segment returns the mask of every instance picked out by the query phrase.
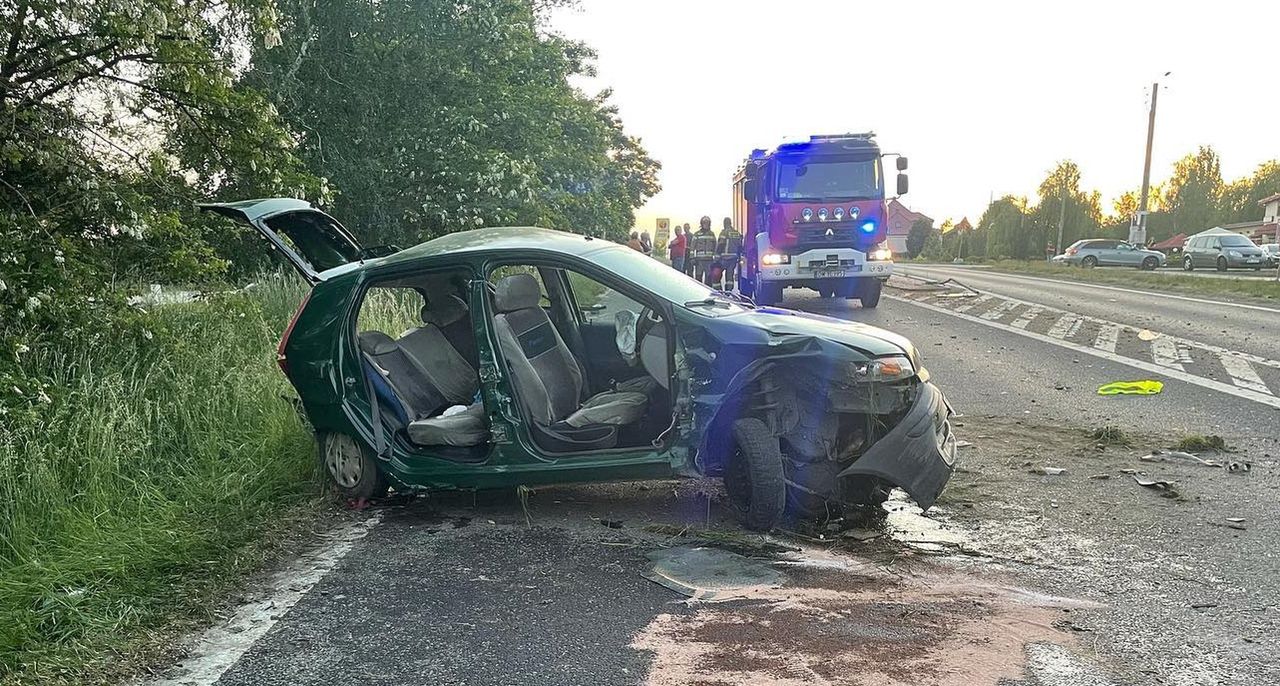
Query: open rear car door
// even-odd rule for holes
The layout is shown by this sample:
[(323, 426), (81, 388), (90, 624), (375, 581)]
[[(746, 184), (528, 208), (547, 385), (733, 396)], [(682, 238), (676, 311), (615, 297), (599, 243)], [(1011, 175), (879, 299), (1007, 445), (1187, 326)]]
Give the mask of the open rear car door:
[(287, 198), (273, 198), (226, 203), (208, 203), (198, 205), (203, 210), (216, 213), (247, 224), (257, 230), (313, 286), (346, 265), (397, 252), (396, 248), (384, 246), (364, 250), (351, 233), (333, 218), (302, 200)]

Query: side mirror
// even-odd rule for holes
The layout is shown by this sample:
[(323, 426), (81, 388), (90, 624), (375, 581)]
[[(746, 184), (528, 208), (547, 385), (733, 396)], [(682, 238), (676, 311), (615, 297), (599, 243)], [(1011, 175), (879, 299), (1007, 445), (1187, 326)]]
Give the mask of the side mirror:
[(908, 158), (903, 156), (898, 156), (896, 160), (896, 167), (898, 171), (903, 171), (907, 170), (908, 166)]
[(744, 179), (743, 190), (744, 198), (748, 201), (754, 202), (756, 198), (759, 188), (759, 184), (758, 179), (753, 178)]
[(896, 190), (898, 196), (905, 195), (908, 191), (909, 187), (908, 178), (905, 173), (898, 173), (897, 178)]

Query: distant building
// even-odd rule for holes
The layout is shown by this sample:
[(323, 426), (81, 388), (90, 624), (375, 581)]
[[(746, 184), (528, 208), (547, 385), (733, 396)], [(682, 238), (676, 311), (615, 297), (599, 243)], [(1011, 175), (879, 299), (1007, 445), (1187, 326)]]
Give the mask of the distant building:
[(1263, 209), (1263, 219), (1256, 221), (1251, 221), (1226, 224), (1216, 228), (1220, 228), (1247, 236), (1259, 244), (1276, 242), (1277, 230), (1280, 226), (1280, 192), (1262, 199), (1259, 204)]
[(894, 255), (907, 254), (906, 242), (911, 228), (916, 221), (923, 220), (933, 223), (933, 219), (921, 213), (910, 210), (895, 198), (887, 203), (888, 246)]
[(963, 217), (960, 222), (956, 224), (952, 229), (964, 232), (971, 232), (973, 228), (967, 217)]

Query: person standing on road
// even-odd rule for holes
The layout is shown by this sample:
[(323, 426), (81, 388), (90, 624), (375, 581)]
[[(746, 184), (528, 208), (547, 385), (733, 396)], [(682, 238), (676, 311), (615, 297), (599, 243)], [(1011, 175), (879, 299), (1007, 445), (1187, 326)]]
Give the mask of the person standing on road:
[(1045, 252), (1046, 257), (1046, 261), (1052, 261), (1052, 259), (1057, 253), (1056, 247), (1053, 241), (1049, 241), (1046, 245)]
[(732, 290), (736, 285), (736, 274), (742, 243), (742, 235), (733, 227), (731, 218), (725, 217), (723, 221), (723, 228), (718, 238), (717, 247), (718, 260), (722, 270), (721, 276), (723, 281), (722, 290)]
[(646, 231), (642, 231), (640, 234), (639, 239), (642, 251), (646, 256), (651, 256), (653, 251), (653, 245), (651, 235)]
[(703, 216), (700, 221), (700, 227), (693, 237), (690, 248), (693, 260), (694, 278), (710, 286), (710, 269), (716, 258), (716, 237), (711, 228), (711, 221), (709, 216)]
[(683, 227), (686, 243), (686, 258), (684, 264), (683, 271), (686, 275), (693, 276), (694, 268), (694, 262), (692, 252), (693, 233), (688, 223), (684, 223)]
[(668, 246), (671, 261), (671, 265), (675, 270), (683, 273), (685, 269), (687, 242), (686, 237), (681, 226), (677, 225), (674, 229), (674, 236)]
[(633, 231), (630, 235), (630, 238), (627, 244), (630, 248), (638, 252), (644, 252), (640, 241), (638, 232)]

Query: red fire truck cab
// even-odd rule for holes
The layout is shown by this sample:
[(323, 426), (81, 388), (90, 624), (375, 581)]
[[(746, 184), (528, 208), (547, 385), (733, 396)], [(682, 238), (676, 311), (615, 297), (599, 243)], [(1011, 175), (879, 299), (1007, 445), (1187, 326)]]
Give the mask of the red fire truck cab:
[[(824, 297), (858, 298), (864, 307), (877, 307), (883, 283), (893, 272), (892, 256), (887, 247), (886, 204), (882, 154), (872, 133), (811, 136), (807, 142), (785, 143), (770, 151), (754, 150), (735, 175), (733, 186), (733, 219), (744, 235), (738, 274), (738, 289), (762, 305), (780, 304), (786, 287), (811, 288)], [(907, 159), (898, 155), (897, 195), (907, 193)]]

